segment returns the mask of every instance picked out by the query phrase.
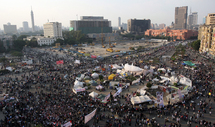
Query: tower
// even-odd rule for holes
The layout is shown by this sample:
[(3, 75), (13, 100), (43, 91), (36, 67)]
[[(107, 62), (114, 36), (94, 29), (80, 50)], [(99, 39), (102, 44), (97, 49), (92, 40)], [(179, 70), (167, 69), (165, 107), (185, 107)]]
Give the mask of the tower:
[(118, 27), (121, 27), (121, 17), (118, 17)]
[(32, 32), (36, 31), (35, 30), (34, 23), (34, 15), (31, 7), (31, 14), (32, 26)]

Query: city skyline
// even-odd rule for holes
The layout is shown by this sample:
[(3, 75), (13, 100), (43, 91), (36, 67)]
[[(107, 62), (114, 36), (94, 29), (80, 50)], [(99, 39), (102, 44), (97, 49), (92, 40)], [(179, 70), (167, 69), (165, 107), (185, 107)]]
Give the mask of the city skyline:
[[(134, 2), (127, 0), (122, 1), (118, 0), (112, 0), (108, 1), (102, 0), (101, 1), (95, 0), (84, 0), (80, 1), (76, 0), (72, 1), (66, 0), (59, 1), (53, 0), (46, 0), (44, 1), (40, 0), (36, 1), (30, 0), (21, 0), (22, 2), (14, 0), (4, 1), (4, 6), (1, 7), (0, 10), (6, 13), (1, 13), (0, 16), (3, 17), (0, 23), (0, 29), (3, 29), (3, 25), (9, 22), (12, 24), (17, 25), (17, 28), (22, 27), (22, 22), (25, 21), (31, 23), (31, 16), (28, 14), (31, 10), (31, 5), (34, 12), (34, 18), (35, 24), (33, 25), (39, 26), (43, 26), (43, 24), (48, 22), (48, 20), (51, 22), (61, 22), (64, 27), (70, 27), (70, 20), (75, 20), (80, 19), (80, 16), (104, 16), (104, 18), (111, 21), (112, 26), (118, 26), (118, 17), (121, 17), (121, 23), (127, 23), (127, 19), (150, 19), (152, 23), (160, 24), (165, 23), (167, 26), (171, 24), (172, 20), (174, 22), (175, 11), (175, 7), (188, 6), (188, 9), (189, 10), (191, 6), (193, 12), (198, 12), (198, 23), (202, 24), (203, 20), (203, 17), (210, 13), (214, 13), (213, 6), (215, 2), (214, 0), (204, 0), (206, 1), (198, 0), (182, 0), (178, 1), (166, 0), (137, 0)], [(13, 9), (9, 9), (9, 7)], [(188, 15), (190, 12), (188, 11)]]

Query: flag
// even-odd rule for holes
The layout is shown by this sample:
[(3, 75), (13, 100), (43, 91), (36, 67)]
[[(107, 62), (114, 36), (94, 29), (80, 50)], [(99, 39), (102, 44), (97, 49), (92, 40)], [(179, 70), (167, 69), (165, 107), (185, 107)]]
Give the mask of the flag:
[(64, 61), (62, 60), (58, 61), (56, 61), (56, 64), (64, 64)]

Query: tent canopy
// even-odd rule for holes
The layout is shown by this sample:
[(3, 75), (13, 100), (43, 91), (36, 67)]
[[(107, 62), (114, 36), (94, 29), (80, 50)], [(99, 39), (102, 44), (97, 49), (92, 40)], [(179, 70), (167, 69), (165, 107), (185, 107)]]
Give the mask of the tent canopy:
[(89, 81), (90, 84), (94, 86), (98, 85), (97, 84), (97, 82), (93, 80)]
[(93, 73), (91, 76), (94, 78), (98, 78), (99, 76), (97, 73)]
[(112, 69), (122, 69), (122, 67), (116, 64), (112, 64), (114, 65), (111, 65)]
[(98, 96), (98, 93), (97, 93), (93, 91), (94, 92), (92, 92), (88, 95), (94, 98)]
[(192, 66), (196, 65), (190, 61), (183, 61), (186, 65)]
[(131, 102), (133, 105), (141, 103), (153, 101), (146, 95), (144, 96), (139, 96), (133, 97), (131, 98)]
[(113, 78), (117, 75), (114, 74), (112, 74), (108, 76), (108, 80), (113, 80)]
[(185, 85), (192, 87), (192, 81), (188, 78), (185, 77), (181, 75), (180, 77), (179, 75), (180, 80), (179, 83)]
[(96, 89), (103, 89), (104, 87), (100, 85), (96, 86)]
[(132, 65), (134, 64), (130, 65), (128, 63), (126, 64), (125, 64), (124, 68), (127, 73), (127, 71), (132, 72), (140, 72), (144, 70), (139, 67)]
[(83, 85), (83, 82), (81, 82), (77, 80), (74, 82), (74, 88), (80, 88), (81, 87), (82, 89)]

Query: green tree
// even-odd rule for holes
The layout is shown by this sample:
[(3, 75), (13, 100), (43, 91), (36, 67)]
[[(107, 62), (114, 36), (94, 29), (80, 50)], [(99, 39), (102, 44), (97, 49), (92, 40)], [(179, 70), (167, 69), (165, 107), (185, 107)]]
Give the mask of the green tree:
[(26, 39), (28, 35), (21, 35), (16, 39), (19, 40), (23, 40), (25, 37)]
[(12, 35), (12, 39), (15, 40), (17, 39), (17, 35)]
[(8, 59), (4, 57), (2, 57), (1, 59), (0, 57), (0, 62), (3, 63), (3, 64), (4, 69), (7, 63), (8, 63)]
[(2, 53), (6, 52), (6, 50), (4, 46), (2, 41), (0, 39), (0, 53)]
[(191, 47), (195, 50), (199, 50), (200, 46), (200, 40), (195, 40), (197, 41), (193, 41), (191, 44)]
[(13, 51), (11, 54), (11, 55), (16, 56), (17, 56), (21, 57), (23, 54), (21, 52), (17, 51)]
[(26, 44), (26, 42), (22, 40), (17, 40), (13, 41), (13, 46), (12, 50), (18, 51), (22, 51), (23, 48)]

